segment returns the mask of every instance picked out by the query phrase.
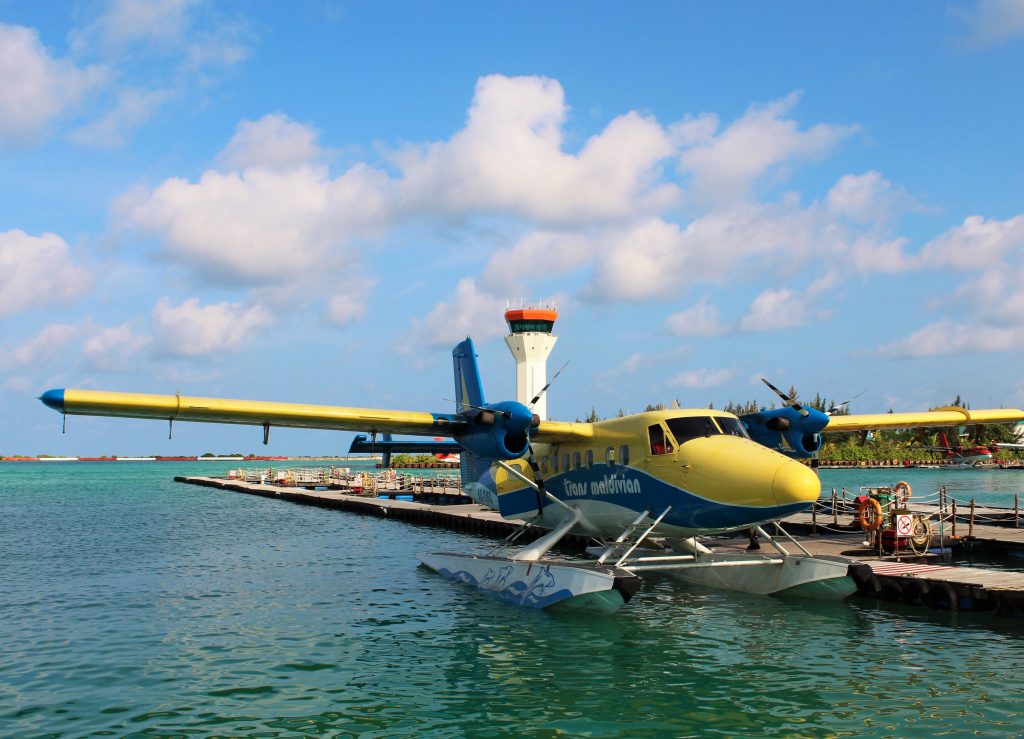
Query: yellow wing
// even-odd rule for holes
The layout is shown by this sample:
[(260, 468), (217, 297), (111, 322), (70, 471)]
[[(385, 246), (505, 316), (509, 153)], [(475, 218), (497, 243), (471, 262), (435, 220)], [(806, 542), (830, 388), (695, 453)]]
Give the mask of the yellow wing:
[[(452, 436), (469, 429), (470, 422), (467, 417), (457, 414), (423, 412), (185, 396), (130, 393), (76, 389), (55, 389), (45, 392), (40, 398), (47, 406), (67, 415), (107, 416), (133, 418), (338, 430), (436, 436)], [(551, 421), (542, 421), (539, 427), (530, 434), (533, 438), (544, 441), (564, 441), (592, 438), (592, 424)]]
[(467, 419), (456, 414), (450, 414), (229, 399), (100, 391), (75, 389), (49, 390), (40, 397), (46, 405), (68, 415), (86, 415), (254, 425), (396, 433), (415, 435), (449, 435), (465, 427)]
[(1012, 423), (1024, 419), (1024, 411), (1016, 409), (998, 409), (972, 410), (951, 406), (923, 412), (851, 415), (832, 416), (822, 433), (827, 433), (900, 428), (956, 426), (996, 423)]
[(583, 422), (574, 422), (552, 421), (543, 420), (537, 428), (530, 433), (530, 438), (535, 441), (544, 442), (561, 442), (586, 441), (594, 438), (594, 424)]

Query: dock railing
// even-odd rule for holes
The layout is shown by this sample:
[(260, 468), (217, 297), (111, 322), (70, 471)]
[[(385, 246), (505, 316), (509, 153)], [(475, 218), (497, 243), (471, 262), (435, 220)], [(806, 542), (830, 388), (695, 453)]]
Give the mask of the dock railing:
[(411, 474), (396, 470), (354, 471), (346, 467), (296, 467), (292, 468), (242, 468), (229, 470), (226, 477), (249, 483), (272, 485), (280, 487), (324, 488), (355, 495), (442, 495), (455, 496), (462, 495), (460, 474), (431, 475), (427, 474)]
[[(930, 495), (916, 494), (903, 500), (892, 499), (887, 503), (880, 504), (883, 523), (889, 521), (894, 508), (907, 511), (916, 518), (924, 519), (930, 529), (932, 546), (938, 546), (940, 551), (950, 543), (959, 539), (974, 537), (978, 526), (991, 526), (1019, 528), (1021, 516), (1019, 494), (1014, 494), (1013, 507), (982, 506), (972, 497), (967, 502), (950, 497), (947, 487), (943, 486)], [(860, 532), (857, 498), (868, 493), (869, 488), (863, 488), (857, 493), (848, 490), (832, 488), (814, 503), (811, 510), (811, 534)]]

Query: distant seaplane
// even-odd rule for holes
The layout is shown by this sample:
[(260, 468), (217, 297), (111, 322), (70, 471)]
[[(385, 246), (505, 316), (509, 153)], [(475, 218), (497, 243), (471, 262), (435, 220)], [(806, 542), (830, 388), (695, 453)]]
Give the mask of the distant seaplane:
[[(550, 382), (529, 401), (485, 401), (473, 344), (469, 337), (454, 347), (455, 407), (453, 412), (422, 412), (73, 389), (50, 389), (41, 396), (42, 403), (63, 414), (260, 425), (266, 442), (271, 426), (359, 431), (374, 435), (400, 434), (451, 439), (459, 448), (463, 490), (474, 500), (524, 524), (548, 530), (538, 540), (502, 555), (431, 553), (419, 555), (422, 563), (449, 578), (494, 592), (520, 605), (614, 612), (632, 597), (644, 572), (668, 572), (687, 581), (761, 594), (789, 593), (838, 599), (854, 592), (846, 558), (792, 554), (762, 526), (809, 507), (821, 495), (817, 474), (795, 458), (811, 457), (820, 447), (823, 433), (875, 429), (1009, 422), (1024, 420), (1024, 411), (1012, 409), (974, 410), (947, 408), (927, 412), (829, 416), (779, 392), (784, 406), (741, 416), (706, 408), (651, 411), (589, 423), (544, 420), (535, 412)], [(695, 537), (754, 528), (776, 549), (774, 554), (712, 552)], [(600, 544), (591, 563), (562, 559), (548, 553), (569, 532), (592, 536)], [(436, 442), (377, 441), (386, 450), (437, 449)], [(656, 538), (668, 544), (653, 552), (641, 545)]]
[(994, 462), (994, 458), (1000, 450), (1019, 450), (1024, 449), (1024, 444), (1014, 443), (1001, 443), (997, 442), (987, 445), (964, 446), (951, 443), (945, 432), (940, 432), (939, 437), (939, 445), (926, 447), (924, 449), (940, 453), (942, 461), (956, 468), (967, 469), (990, 466)]

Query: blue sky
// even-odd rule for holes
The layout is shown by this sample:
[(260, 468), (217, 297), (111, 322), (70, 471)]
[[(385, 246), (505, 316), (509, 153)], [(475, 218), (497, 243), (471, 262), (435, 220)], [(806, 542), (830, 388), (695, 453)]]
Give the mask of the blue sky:
[[(552, 366), (571, 362), (549, 394), (549, 414), (563, 420), (678, 399), (686, 407), (772, 397), (756, 378), (841, 400), (861, 392), (853, 411), (915, 410), (946, 404), (959, 394), (975, 407), (1024, 405), (1024, 1), (822, 3), (671, 3), (299, 3), (112, 0), (54, 5), (0, 0), (0, 401), (8, 418), (0, 435), (0, 453), (131, 454), (261, 450), (259, 429), (182, 425), (171, 442), (159, 423), (73, 418), (62, 436), (59, 417), (34, 398), (48, 387), (79, 387), (442, 411), (452, 393), (450, 347), (468, 332), (476, 341), (490, 401), (514, 394), (513, 363), (501, 339), (506, 299), (555, 300), (560, 312)], [(351, 435), (279, 429), (271, 433), (270, 453), (319, 454), (346, 450)]]

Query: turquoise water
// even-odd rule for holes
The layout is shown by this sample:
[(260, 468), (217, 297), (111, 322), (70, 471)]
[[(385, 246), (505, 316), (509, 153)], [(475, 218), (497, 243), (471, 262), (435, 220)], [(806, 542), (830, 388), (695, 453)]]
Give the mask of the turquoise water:
[[(414, 565), (418, 550), (483, 548), (489, 543), (473, 536), (173, 483), (172, 475), (223, 472), (217, 463), (0, 464), (0, 736), (144, 735), (541, 737), (790, 736), (1007, 736), (1024, 732), (1021, 704), (1024, 624), (1008, 619), (854, 600), (833, 604), (751, 597), (683, 585), (665, 577), (650, 577), (633, 602), (612, 618), (560, 616), (517, 609), (454, 584)], [(847, 487), (891, 482), (889, 472), (862, 471)], [(1024, 481), (1020, 473), (980, 473)], [(963, 485), (1001, 484), (977, 477)], [(823, 471), (826, 488), (836, 473)]]
[(922, 497), (934, 502), (934, 495), (940, 486), (945, 486), (948, 496), (959, 504), (969, 504), (970, 499), (975, 498), (978, 505), (1014, 508), (1014, 494), (1019, 494), (1020, 504), (1024, 509), (1024, 469), (937, 469), (915, 468), (847, 468), (820, 470), (823, 494), (830, 497), (832, 487), (839, 491), (844, 487), (855, 495), (859, 492), (859, 486), (872, 486), (891, 485), (900, 480), (906, 480), (912, 487), (914, 498)]

